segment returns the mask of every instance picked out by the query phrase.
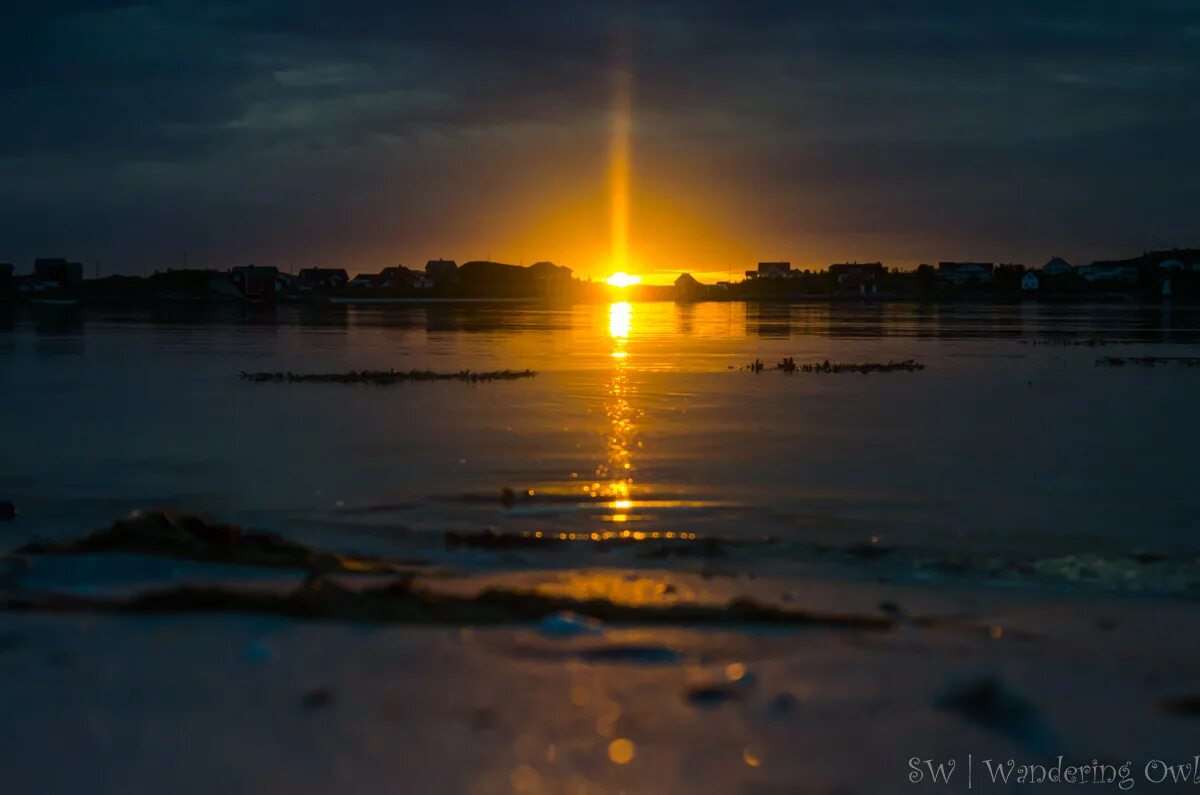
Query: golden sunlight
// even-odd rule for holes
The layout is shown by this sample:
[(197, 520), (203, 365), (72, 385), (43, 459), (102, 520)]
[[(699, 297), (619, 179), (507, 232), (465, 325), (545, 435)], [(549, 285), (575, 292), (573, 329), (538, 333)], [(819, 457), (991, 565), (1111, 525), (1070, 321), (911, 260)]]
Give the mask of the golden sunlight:
[(628, 302), (623, 301), (611, 304), (609, 308), (609, 326), (610, 336), (616, 339), (621, 340), (628, 338), (632, 324), (632, 305)]
[(622, 272), (618, 272), (613, 274), (606, 279), (606, 283), (611, 286), (618, 288), (624, 288), (641, 283), (642, 280), (640, 276), (632, 275)]

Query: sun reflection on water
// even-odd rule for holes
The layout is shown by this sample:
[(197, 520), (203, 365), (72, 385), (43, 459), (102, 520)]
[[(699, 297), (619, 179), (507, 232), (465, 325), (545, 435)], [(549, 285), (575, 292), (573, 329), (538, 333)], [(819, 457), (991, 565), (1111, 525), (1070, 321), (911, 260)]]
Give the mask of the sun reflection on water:
[(609, 332), (613, 341), (611, 377), (607, 386), (604, 405), (607, 421), (605, 458), (595, 469), (596, 480), (586, 488), (593, 498), (611, 499), (612, 514), (606, 517), (608, 521), (622, 523), (632, 518), (629, 512), (634, 506), (632, 495), (635, 469), (633, 455), (637, 445), (638, 423), (642, 414), (631, 402), (637, 391), (629, 376), (628, 346), (633, 324), (633, 306), (628, 302), (615, 302), (609, 306)]
[(631, 331), (633, 312), (631, 303), (622, 301), (611, 304), (609, 308), (609, 330), (610, 336), (617, 340), (617, 350), (623, 350), (624, 344), (627, 340)]

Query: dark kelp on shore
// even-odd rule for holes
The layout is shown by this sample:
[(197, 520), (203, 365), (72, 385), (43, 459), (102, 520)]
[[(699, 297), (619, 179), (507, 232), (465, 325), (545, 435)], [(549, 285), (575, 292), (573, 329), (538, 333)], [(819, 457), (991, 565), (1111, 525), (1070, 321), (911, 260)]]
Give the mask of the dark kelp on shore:
[[(797, 363), (793, 357), (785, 357), (771, 369), (787, 373), (837, 374), (854, 373), (863, 374), (897, 372), (913, 372), (925, 369), (925, 365), (912, 359), (882, 363), (874, 362), (832, 362), (828, 360), (810, 363)], [(742, 369), (758, 374), (767, 368), (761, 360), (756, 359)]]
[(213, 522), (194, 516), (183, 516), (164, 511), (136, 512), (82, 538), (67, 541), (37, 541), (15, 550), (18, 555), (125, 553), (154, 555), (208, 562), (226, 563), (275, 568), (290, 568), (308, 572), (385, 574), (405, 571), (418, 562), (349, 555), (312, 548), (283, 538), (275, 534), (244, 530), (238, 526)]
[(1141, 357), (1102, 357), (1096, 361), (1096, 366), (1121, 367), (1127, 364), (1142, 367), (1153, 367), (1157, 365), (1170, 365), (1181, 366), (1190, 368), (1200, 366), (1200, 357), (1174, 357), (1145, 356)]
[(351, 371), (344, 373), (240, 372), (240, 379), (258, 383), (326, 383), (388, 385), (404, 382), (441, 381), (483, 382), (516, 380), (535, 377), (536, 373), (531, 370), (470, 371), (440, 372), (429, 370), (418, 370), (401, 371), (391, 370), (373, 370)]
[(444, 538), (447, 549), (461, 548), (494, 551), (533, 550), (554, 550), (586, 543), (599, 551), (621, 547), (640, 548), (642, 557), (722, 557), (728, 553), (727, 547), (736, 542), (726, 539), (699, 536), (695, 533), (668, 531), (543, 532), (533, 531), (503, 533), (488, 529), (472, 533), (446, 532)]
[(315, 575), (293, 591), (278, 593), (222, 587), (178, 587), (146, 591), (128, 598), (108, 598), (55, 593), (12, 592), (0, 598), (0, 609), (51, 613), (98, 612), (129, 614), (209, 613), (217, 612), (267, 614), (302, 620), (413, 624), (481, 625), (530, 624), (566, 612), (617, 625), (666, 625), (712, 627), (759, 625), (876, 632), (894, 629), (900, 623), (895, 618), (874, 614), (831, 613), (786, 609), (740, 597), (721, 604), (630, 605), (603, 599), (580, 599), (494, 587), (469, 595), (436, 592), (415, 587), (411, 576), (381, 586), (351, 589)]

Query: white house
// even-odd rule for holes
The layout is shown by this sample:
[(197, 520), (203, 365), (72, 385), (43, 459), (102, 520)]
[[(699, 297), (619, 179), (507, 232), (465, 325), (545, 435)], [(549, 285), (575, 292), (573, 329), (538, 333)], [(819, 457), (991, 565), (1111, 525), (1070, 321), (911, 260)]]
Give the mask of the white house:
[(1039, 279), (1036, 273), (1032, 271), (1027, 271), (1023, 276), (1021, 283), (1021, 287), (1022, 291), (1031, 292), (1036, 292), (1039, 288)]

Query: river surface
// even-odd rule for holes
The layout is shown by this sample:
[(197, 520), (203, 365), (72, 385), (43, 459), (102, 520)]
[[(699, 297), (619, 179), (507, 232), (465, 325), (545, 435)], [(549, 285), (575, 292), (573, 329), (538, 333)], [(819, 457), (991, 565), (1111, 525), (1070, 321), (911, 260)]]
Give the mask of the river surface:
[[(0, 500), (13, 499), (20, 515), (0, 524), (5, 552), (36, 538), (71, 540), (140, 508), (147, 512), (90, 554), (55, 555), (52, 543), (0, 560), (0, 760), (6, 791), (38, 793), (472, 793), (894, 793), (911, 786), (914, 760), (958, 760), (954, 792), (986, 783), (981, 759), (1049, 764), (1130, 760), (1128, 780), (1160, 781), (1154, 759), (1193, 766), (1200, 685), (1200, 500), (1196, 413), (1200, 368), (1174, 363), (1098, 367), (1100, 357), (1197, 357), (1200, 321), (1195, 309), (1125, 306), (655, 303), (565, 307), (465, 304), (309, 307), (176, 304), (138, 312), (35, 305), (0, 315)], [(341, 571), (316, 577), (305, 551), (264, 567), (259, 534), (240, 544), (160, 545), (149, 529), (179, 538), (155, 507), (233, 522), (318, 548), (387, 556), (383, 577), (344, 557)], [(242, 381), (240, 371), (342, 372), (363, 369), (536, 370), (534, 378), (487, 382), (407, 382), (388, 386)], [(926, 369), (863, 374), (775, 370), (785, 356), (804, 363), (919, 361)]]
[[(174, 508), (301, 535), (342, 534), (353, 546), (388, 547), (481, 528), (550, 533), (692, 532), (731, 537), (1019, 550), (1032, 544), (1076, 550), (1139, 547), (1200, 549), (1200, 463), (1196, 451), (1200, 369), (1175, 366), (1111, 368), (1095, 364), (1103, 356), (1194, 356), (1200, 353), (1200, 316), (1195, 309), (1127, 306), (661, 303), (573, 306), (462, 304), (310, 307), (164, 306), (152, 311), (42, 306), (10, 311), (0, 319), (0, 417), (4, 418), (0, 497), (14, 499), (22, 514), (8, 540), (77, 535), (136, 508)], [(388, 368), (446, 370), (534, 369), (533, 379), (485, 383), (439, 382), (381, 386), (244, 382), (239, 371), (332, 372)], [(802, 363), (919, 360), (924, 371), (868, 374), (785, 373), (771, 368), (785, 356)], [(757, 375), (744, 368), (757, 357), (767, 366)], [(514, 506), (501, 503), (505, 487), (519, 496)]]

